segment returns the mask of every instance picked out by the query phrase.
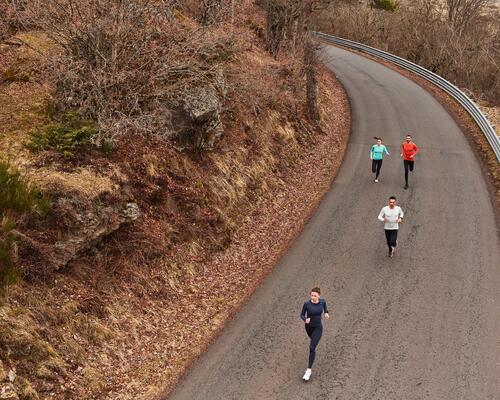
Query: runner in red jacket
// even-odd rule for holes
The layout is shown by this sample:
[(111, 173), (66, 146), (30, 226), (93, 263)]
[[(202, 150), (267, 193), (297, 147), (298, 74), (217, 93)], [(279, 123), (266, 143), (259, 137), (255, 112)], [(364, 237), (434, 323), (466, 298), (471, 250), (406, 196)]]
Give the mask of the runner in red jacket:
[(408, 171), (412, 172), (414, 168), (414, 159), (415, 155), (419, 152), (418, 146), (412, 141), (412, 137), (408, 134), (405, 140), (402, 145), (401, 157), (403, 157), (405, 173), (405, 184), (404, 189), (408, 189)]

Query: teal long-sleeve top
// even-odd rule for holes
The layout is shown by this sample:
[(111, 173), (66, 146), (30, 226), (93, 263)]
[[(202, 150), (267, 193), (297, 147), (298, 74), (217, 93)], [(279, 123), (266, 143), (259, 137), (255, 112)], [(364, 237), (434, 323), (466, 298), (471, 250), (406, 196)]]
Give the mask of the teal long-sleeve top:
[(387, 154), (389, 154), (387, 148), (386, 149), (385, 145), (380, 145), (380, 146), (377, 144), (373, 145), (370, 151), (370, 158), (372, 158), (374, 160), (382, 160), (384, 152)]

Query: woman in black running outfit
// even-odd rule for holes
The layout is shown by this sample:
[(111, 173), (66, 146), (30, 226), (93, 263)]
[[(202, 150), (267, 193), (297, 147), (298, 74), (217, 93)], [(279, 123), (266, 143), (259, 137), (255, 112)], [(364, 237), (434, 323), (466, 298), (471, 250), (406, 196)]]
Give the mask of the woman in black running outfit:
[(311, 291), (310, 296), (310, 300), (304, 303), (301, 314), (301, 318), (305, 323), (305, 328), (307, 333), (311, 340), (310, 347), (308, 367), (303, 377), (305, 381), (309, 381), (311, 374), (311, 369), (314, 362), (316, 352), (315, 351), (322, 335), (323, 329), (321, 318), (323, 313), (325, 314), (325, 319), (329, 319), (329, 316), (326, 301), (320, 298), (320, 287), (314, 287)]

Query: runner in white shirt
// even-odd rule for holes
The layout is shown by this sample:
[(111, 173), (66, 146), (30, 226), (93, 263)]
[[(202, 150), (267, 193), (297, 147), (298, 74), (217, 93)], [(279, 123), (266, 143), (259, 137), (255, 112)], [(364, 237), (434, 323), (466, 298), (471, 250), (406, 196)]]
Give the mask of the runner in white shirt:
[(382, 222), (384, 222), (384, 226), (387, 243), (389, 249), (388, 254), (389, 258), (393, 256), (397, 245), (397, 236), (399, 227), (399, 223), (401, 223), (404, 215), (403, 210), (398, 206), (396, 206), (396, 199), (393, 195), (389, 199), (388, 206), (383, 207), (380, 212), (378, 218)]

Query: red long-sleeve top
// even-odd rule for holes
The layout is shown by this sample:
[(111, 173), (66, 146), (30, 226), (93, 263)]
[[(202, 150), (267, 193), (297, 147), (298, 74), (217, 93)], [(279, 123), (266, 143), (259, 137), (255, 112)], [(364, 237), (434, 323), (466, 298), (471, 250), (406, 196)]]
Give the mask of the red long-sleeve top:
[(404, 160), (412, 161), (414, 160), (414, 156), (419, 152), (419, 148), (418, 147), (415, 143), (411, 142), (410, 143), (404, 142), (402, 145), (402, 152)]

